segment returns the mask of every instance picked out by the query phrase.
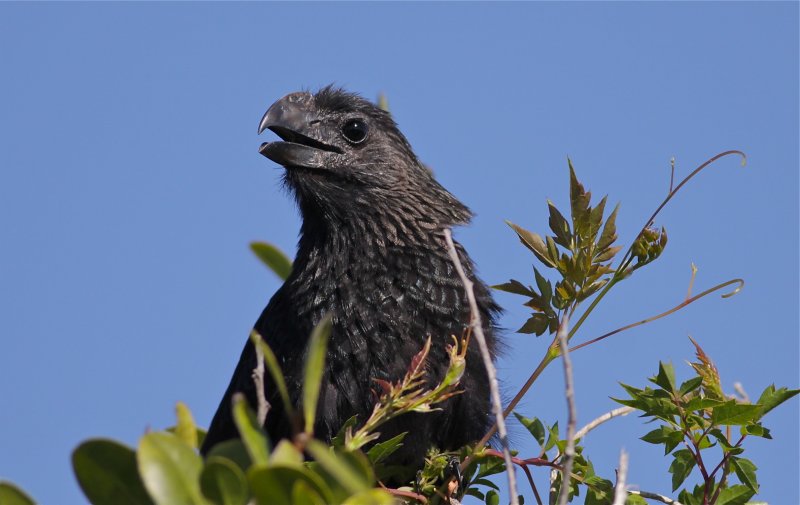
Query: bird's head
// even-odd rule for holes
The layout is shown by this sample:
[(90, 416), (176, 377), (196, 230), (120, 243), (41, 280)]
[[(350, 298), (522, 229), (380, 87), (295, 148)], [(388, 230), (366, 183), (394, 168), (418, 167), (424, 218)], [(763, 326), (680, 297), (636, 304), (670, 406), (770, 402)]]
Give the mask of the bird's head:
[(436, 182), (430, 170), (420, 163), (408, 142), (388, 113), (358, 95), (328, 86), (316, 93), (300, 92), (290, 94), (275, 102), (264, 115), (259, 125), (259, 134), (268, 128), (282, 140), (262, 143), (260, 153), (286, 168), (285, 180), (297, 197), (304, 217), (309, 218), (311, 214), (328, 218), (352, 219), (380, 212), (405, 213), (410, 218), (425, 216), (432, 224), (449, 225), (465, 223), (471, 218), (469, 210)]

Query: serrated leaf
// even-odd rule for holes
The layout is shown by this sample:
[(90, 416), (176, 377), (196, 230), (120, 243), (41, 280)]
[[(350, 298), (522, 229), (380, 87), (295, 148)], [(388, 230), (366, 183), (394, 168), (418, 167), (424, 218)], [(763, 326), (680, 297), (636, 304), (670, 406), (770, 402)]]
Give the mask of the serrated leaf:
[(654, 383), (666, 391), (671, 393), (676, 391), (676, 382), (673, 364), (661, 362), (659, 364), (659, 369), (658, 373), (652, 381)]
[(698, 376), (688, 380), (681, 384), (679, 391), (679, 395), (683, 396), (695, 390), (701, 386), (703, 382), (703, 377)]
[(490, 286), (494, 289), (515, 294), (526, 296), (534, 296), (537, 294), (528, 288), (518, 281), (511, 279), (509, 282), (501, 284)]
[(203, 462), (199, 455), (176, 436), (165, 432), (154, 432), (144, 435), (140, 440), (137, 453), (138, 469), (145, 487), (156, 504), (161, 505), (203, 505), (208, 503), (200, 492), (199, 479), (203, 466)]
[(286, 280), (290, 275), (292, 268), (292, 262), (285, 253), (272, 244), (265, 242), (251, 242), (250, 247), (253, 253), (268, 267), (282, 280)]
[(618, 203), (607, 219), (600, 237), (597, 242), (597, 251), (604, 251), (615, 242), (617, 238), (616, 227), (615, 223), (620, 204)]
[(245, 505), (249, 498), (249, 491), (245, 475), (236, 463), (225, 458), (217, 457), (208, 457), (200, 476), (200, 485), (201, 491), (206, 498), (216, 505)]
[(742, 432), (747, 434), (764, 438), (768, 439), (772, 439), (769, 429), (764, 427), (759, 424), (750, 424), (742, 427)]
[(374, 464), (378, 463), (384, 460), (402, 446), (402, 442), (408, 432), (404, 432), (388, 440), (376, 444), (367, 451), (367, 455), (371, 462)]
[(531, 232), (509, 221), (505, 221), (517, 234), (520, 240), (528, 249), (532, 251), (539, 260), (546, 265), (551, 267), (555, 267), (555, 263), (548, 257), (545, 243), (541, 236), (533, 232)]
[(521, 424), (525, 427), (538, 443), (540, 446), (544, 446), (545, 442), (545, 428), (542, 422), (537, 418), (527, 418), (515, 412), (514, 413), (515, 416)]
[(263, 465), (267, 464), (269, 457), (269, 443), (251, 408), (248, 406), (247, 401), (241, 393), (236, 393), (233, 397), (233, 419), (239, 432), (242, 441), (251, 459), (255, 465)]
[(332, 319), (330, 315), (326, 315), (314, 328), (310, 337), (307, 351), (303, 387), (303, 411), (305, 423), (305, 432), (310, 435), (313, 431), (317, 406), (324, 368), (325, 357), (327, 352), (327, 346), (332, 327)]
[(594, 241), (600, 229), (607, 199), (605, 195), (596, 206), (589, 211), (589, 223), (588, 238), (593, 241)]
[(800, 393), (800, 389), (790, 390), (784, 387), (776, 389), (774, 384), (772, 384), (763, 391), (757, 403), (761, 406), (760, 418), (761, 417), (779, 405)]
[(538, 270), (534, 266), (535, 281), (539, 290), (541, 294), (541, 297), (544, 302), (549, 304), (549, 302), (552, 297), (552, 286), (550, 282), (545, 277), (540, 274)]
[(730, 400), (721, 405), (714, 408), (711, 415), (711, 422), (716, 425), (743, 425), (752, 423), (760, 417), (762, 406), (757, 404), (739, 404), (734, 400)]
[(749, 460), (744, 458), (732, 457), (730, 460), (734, 468), (734, 470), (740, 482), (748, 487), (755, 493), (757, 493), (759, 489), (756, 474), (757, 467)]
[(591, 193), (586, 192), (583, 186), (577, 179), (571, 160), (568, 157), (568, 164), (570, 172), (570, 203), (574, 234), (586, 237), (588, 234), (587, 225), (588, 227), (588, 210), (591, 197)]
[[(91, 439), (82, 443), (73, 451), (72, 458), (73, 469), (80, 486), (89, 501), (94, 505), (130, 505), (149, 504), (153, 503), (144, 486), (139, 474), (135, 452), (130, 448), (112, 440), (104, 439)], [(6, 503), (1, 499), (0, 503)]]
[(672, 491), (677, 490), (690, 474), (696, 463), (691, 451), (687, 449), (682, 449), (674, 452), (673, 455), (674, 458), (672, 463), (669, 468), (669, 471), (672, 475)]
[(549, 225), (554, 234), (554, 239), (558, 244), (567, 249), (571, 249), (571, 233), (569, 223), (551, 201), (547, 200), (549, 212)]
[(544, 314), (540, 313), (536, 313), (531, 316), (517, 332), (517, 333), (530, 334), (534, 333), (538, 336), (542, 335), (548, 328), (548, 317)]
[(721, 490), (715, 503), (715, 505), (745, 505), (748, 501), (755, 493), (745, 485), (735, 485)]

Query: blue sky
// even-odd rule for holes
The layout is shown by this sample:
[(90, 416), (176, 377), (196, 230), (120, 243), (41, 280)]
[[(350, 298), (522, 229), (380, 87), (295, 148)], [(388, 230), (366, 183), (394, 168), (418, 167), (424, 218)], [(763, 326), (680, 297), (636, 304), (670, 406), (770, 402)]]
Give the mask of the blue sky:
[[(699, 267), (696, 290), (736, 277), (746, 278), (745, 290), (729, 300), (711, 296), (670, 318), (620, 335), (574, 354), (579, 424), (617, 406), (608, 397), (621, 395), (618, 381), (642, 386), (661, 360), (672, 361), (682, 377), (688, 378), (691, 334), (717, 363), (727, 392), (739, 381), (753, 397), (770, 383), (798, 387), (798, 3), (295, 4), (247, 3), (0, 3), (0, 231), (0, 477), (19, 483), (43, 504), (84, 504), (68, 463), (71, 450), (87, 437), (108, 436), (134, 445), (145, 429), (171, 425), (175, 401), (187, 402), (201, 425), (209, 423), (252, 324), (279, 283), (247, 250), (250, 240), (270, 240), (292, 253), (300, 221), (292, 202), (279, 186), (280, 169), (258, 154), (257, 123), (269, 104), (290, 91), (336, 83), (372, 98), (385, 91), (399, 126), (442, 183), (478, 214), (471, 226), (455, 231), (488, 283), (532, 278), (532, 259), (502, 220), (508, 219), (540, 233), (547, 230), (546, 198), (566, 205), (568, 155), (592, 193), (622, 202), (618, 223), (621, 242), (629, 241), (668, 191), (670, 157), (683, 175), (715, 153), (736, 147), (750, 156), (745, 169), (733, 158), (720, 161), (694, 181), (659, 217), (671, 237), (664, 257), (615, 289), (576, 338), (580, 341), (669, 308), (685, 296), (692, 261)], [(629, 481), (648, 491), (670, 493), (668, 462), (659, 449), (637, 439), (653, 428), (630, 416), (599, 428), (585, 442), (599, 473), (611, 477), (621, 447), (632, 454)], [(796, 399), (764, 419), (776, 440), (753, 440), (747, 452), (760, 469), (761, 498), (775, 505), (798, 503), (798, 403)], [(500, 293), (509, 350), (498, 368), (510, 397), (543, 354), (547, 341), (512, 333), (527, 317), (520, 298)], [(562, 373), (555, 365), (542, 376), (518, 411), (551, 422), (566, 418)], [(535, 451), (520, 426), (512, 428), (523, 456)]]

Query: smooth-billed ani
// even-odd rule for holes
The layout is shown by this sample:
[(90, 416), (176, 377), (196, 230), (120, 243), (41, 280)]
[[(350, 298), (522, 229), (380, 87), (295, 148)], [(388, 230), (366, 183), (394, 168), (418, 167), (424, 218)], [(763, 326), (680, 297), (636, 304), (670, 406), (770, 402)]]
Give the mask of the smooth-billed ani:
[[(420, 162), (388, 113), (357, 95), (328, 86), (315, 94), (300, 92), (287, 95), (269, 108), (259, 126), (259, 133), (269, 128), (283, 140), (261, 144), (260, 153), (286, 168), (285, 183), (295, 196), (303, 219), (296, 258), (290, 276), (272, 298), (254, 326), (281, 362), (291, 400), (299, 405), (306, 348), (310, 332), (327, 312), (333, 317), (314, 434), (328, 441), (353, 414), (366, 421), (376, 401), (376, 379), (398, 381), (430, 335), (433, 341), (428, 361), (429, 384), (437, 384), (448, 365), (446, 347), (455, 335), (461, 337), (470, 319), (464, 288), (446, 251), (443, 228), (466, 224), (472, 213), (435, 180), (430, 170)], [(393, 463), (419, 465), (430, 445), (449, 450), (480, 439), (491, 425), (488, 381), (475, 339), (469, 345), (465, 371), (461, 384), (465, 392), (446, 401), (439, 412), (403, 415), (380, 428), (384, 439), (408, 431), (402, 448), (391, 458)], [(215, 415), (202, 448), (204, 455), (215, 443), (238, 436), (230, 413), (233, 393), (243, 392), (252, 406), (256, 403), (252, 372), (256, 365), (255, 349), (248, 340), (226, 392)], [(485, 285), (474, 276), (474, 266), (461, 246), (456, 245), (462, 262), (473, 282), (490, 349), (495, 353), (494, 321), (498, 311)], [(268, 373), (264, 387), (271, 407), (264, 426), (272, 441), (292, 437), (291, 427)]]

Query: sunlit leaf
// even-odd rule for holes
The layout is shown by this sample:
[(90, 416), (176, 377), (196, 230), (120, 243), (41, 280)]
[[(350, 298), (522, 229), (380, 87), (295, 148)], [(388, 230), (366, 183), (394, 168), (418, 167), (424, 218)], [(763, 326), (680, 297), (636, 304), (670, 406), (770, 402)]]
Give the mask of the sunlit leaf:
[(257, 465), (266, 464), (269, 457), (269, 443), (251, 408), (248, 406), (247, 401), (241, 393), (236, 393), (233, 398), (233, 418), (240, 435), (242, 441), (253, 463)]
[(735, 472), (741, 483), (745, 485), (757, 494), (759, 486), (757, 480), (756, 473), (757, 467), (749, 460), (744, 458), (732, 457), (730, 460), (733, 466)]
[(292, 263), (288, 256), (278, 248), (272, 244), (265, 242), (252, 242), (249, 247), (263, 263), (267, 266), (282, 280), (286, 280), (291, 273)]
[[(32, 498), (21, 489), (15, 485), (9, 482), (0, 481), (0, 504), (5, 505), (36, 505)], [(106, 504), (111, 502), (102, 502)]]
[(315, 417), (324, 368), (325, 357), (327, 350), (328, 339), (331, 333), (332, 319), (329, 315), (324, 317), (315, 327), (309, 339), (305, 368), (303, 387), (303, 411), (305, 423), (305, 431), (308, 435), (313, 433)]
[(199, 485), (199, 479), (203, 465), (203, 461), (195, 451), (184, 443), (175, 435), (163, 432), (153, 432), (145, 435), (140, 439), (137, 455), (139, 473), (149, 494), (158, 505), (202, 505), (208, 503), (202, 495)]

